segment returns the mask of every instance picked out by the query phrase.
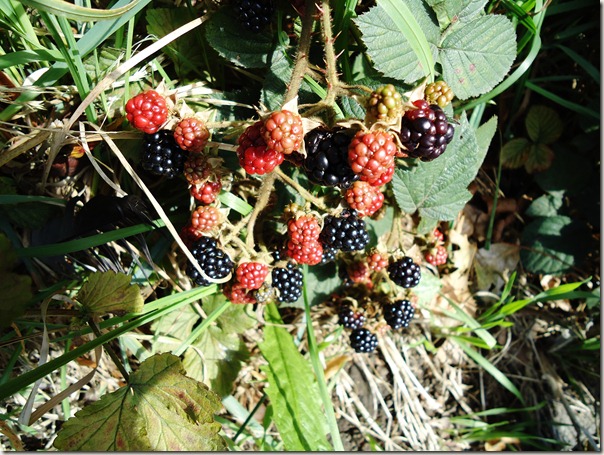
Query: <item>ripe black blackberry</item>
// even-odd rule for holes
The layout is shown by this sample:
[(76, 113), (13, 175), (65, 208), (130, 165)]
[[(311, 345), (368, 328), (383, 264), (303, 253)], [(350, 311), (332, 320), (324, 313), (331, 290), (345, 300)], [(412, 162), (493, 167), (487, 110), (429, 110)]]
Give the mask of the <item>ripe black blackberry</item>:
[(421, 273), (420, 266), (413, 262), (412, 258), (406, 256), (401, 259), (390, 263), (387, 270), (390, 278), (394, 283), (405, 288), (409, 288), (417, 286), (419, 284), (421, 277)]
[(337, 249), (330, 246), (324, 246), (323, 249), (323, 256), (321, 261), (320, 264), (324, 264), (335, 260), (336, 255), (338, 251)]
[(425, 100), (418, 100), (413, 103), (417, 108), (405, 112), (404, 116), (402, 117), (401, 128), (399, 135), (401, 143), (404, 147), (404, 151), (409, 157), (419, 158), (423, 161), (432, 161), (443, 153), (453, 138), (454, 134), (454, 126), (448, 123), (446, 116), (440, 107), (434, 104), (429, 106)]
[(409, 300), (404, 299), (385, 305), (383, 308), (383, 315), (385, 320), (392, 329), (396, 329), (408, 327), (409, 324), (414, 315), (415, 311), (412, 304)]
[(325, 219), (323, 227), (319, 239), (323, 244), (346, 252), (362, 250), (366, 247), (370, 239), (367, 231), (365, 222), (357, 216), (356, 210), (343, 210), (340, 216), (327, 215)]
[[(222, 250), (218, 248), (216, 240), (210, 237), (203, 236), (192, 245), (191, 252), (198, 262), (205, 275), (212, 279), (220, 279), (225, 277), (231, 273), (233, 269), (233, 263), (228, 255)], [(208, 286), (212, 283), (201, 275), (189, 260), (186, 272), (189, 277), (199, 286)]]
[(360, 328), (365, 324), (366, 318), (363, 314), (359, 312), (355, 312), (350, 306), (346, 305), (342, 305), (339, 309), (338, 316), (339, 324), (343, 326), (348, 329), (355, 330)]
[(173, 131), (165, 129), (152, 134), (145, 134), (143, 140), (143, 148), (141, 160), (141, 165), (143, 169), (153, 174), (172, 178), (180, 174), (184, 171), (184, 166), (188, 153), (181, 149), (175, 140)]
[(239, 0), (235, 2), (235, 11), (238, 19), (244, 27), (254, 33), (259, 33), (264, 27), (270, 23), (274, 10), (274, 4), (273, 0)]
[(377, 336), (365, 328), (359, 328), (352, 331), (350, 335), (350, 344), (353, 349), (358, 353), (368, 353), (373, 352), (376, 348), (378, 344)]
[(306, 134), (305, 139), (305, 148), (307, 155), (304, 161), (304, 167), (307, 176), (311, 182), (325, 186), (337, 186), (341, 188), (347, 188), (351, 186), (353, 182), (359, 179), (359, 175), (355, 174), (352, 170), (348, 162), (348, 147), (352, 138), (352, 132), (342, 128), (331, 130), (323, 128), (315, 128)]
[(271, 273), (272, 281), (272, 286), (279, 290), (279, 294), (278, 298), (279, 302), (285, 302), (292, 303), (297, 301), (302, 296), (303, 280), (303, 275), (299, 267), (295, 266), (291, 263), (288, 263), (287, 267), (277, 267), (273, 269)]

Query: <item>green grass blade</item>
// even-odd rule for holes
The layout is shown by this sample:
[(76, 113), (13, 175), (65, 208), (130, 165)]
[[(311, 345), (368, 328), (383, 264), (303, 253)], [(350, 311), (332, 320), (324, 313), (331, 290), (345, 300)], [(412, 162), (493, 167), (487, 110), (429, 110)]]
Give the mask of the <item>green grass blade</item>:
[(253, 210), (252, 206), (242, 199), (229, 192), (222, 192), (217, 196), (221, 203), (234, 210), (244, 216), (248, 214)]
[(141, 224), (125, 228), (118, 229), (104, 233), (98, 234), (83, 238), (59, 243), (18, 249), (16, 251), (17, 255), (21, 257), (41, 257), (61, 255), (83, 250), (134, 235), (150, 231), (164, 226), (163, 220), (159, 219), (155, 221), (156, 226), (151, 226), (147, 224)]
[(192, 343), (199, 337), (201, 333), (225, 311), (232, 304), (230, 301), (226, 300), (209, 315), (203, 320), (201, 324), (191, 331), (189, 335), (172, 353), (177, 356), (181, 356)]
[(461, 340), (454, 340), (470, 358), (486, 371), (504, 387), (516, 396), (523, 405), (524, 403), (524, 398), (516, 386), (498, 369), (490, 362), (478, 352), (473, 349)]
[[(304, 283), (303, 294), (304, 292), (304, 304), (307, 328), (306, 332), (307, 334), (309, 349), (309, 354), (311, 361), (317, 380), (319, 386), (320, 396), (323, 403), (332, 440), (335, 452), (344, 450), (339, 431), (331, 397), (327, 389), (324, 373), (319, 357), (319, 353), (317, 348), (317, 344), (312, 325), (312, 319), (310, 311), (310, 303), (308, 296), (306, 283)], [(304, 277), (308, 277), (308, 266), (304, 265)]]
[(95, 21), (115, 19), (118, 18), (134, 8), (139, 0), (135, 0), (125, 6), (113, 9), (99, 9), (79, 6), (62, 0), (21, 0), (21, 2), (32, 8), (59, 16), (78, 21)]
[(55, 198), (44, 196), (22, 195), (0, 195), (0, 205), (11, 205), (15, 204), (37, 202), (46, 203), (52, 205), (65, 206), (66, 203), (64, 199)]
[(445, 312), (448, 316), (453, 318), (465, 324), (470, 328), (483, 340), (489, 350), (498, 345), (495, 339), (489, 332), (482, 328), (480, 323), (475, 319), (469, 315), (453, 302), (449, 300), (449, 304), (455, 309), (455, 314), (445, 310)]
[(600, 82), (600, 71), (590, 62), (572, 49), (567, 47), (563, 45), (558, 44), (554, 46), (561, 50), (565, 53), (576, 63), (583, 68), (586, 73), (591, 77), (599, 84)]
[(412, 13), (404, 2), (399, 0), (379, 0), (380, 5), (396, 25), (403, 34), (416, 55), (422, 68), (428, 73), (428, 82), (434, 81), (435, 76), (434, 63), (431, 50), (428, 42), (423, 31)]
[[(81, 57), (84, 58), (119, 29), (132, 17), (142, 10), (152, 0), (139, 0), (133, 8), (115, 20), (98, 22), (90, 29), (85, 34), (77, 43), (78, 51)], [(57, 84), (57, 81), (67, 73), (69, 69), (66, 62), (62, 61), (53, 63), (53, 66), (36, 81), (35, 85), (42, 87), (53, 86)], [(36, 90), (30, 90), (23, 93), (11, 104), (0, 113), (0, 121), (8, 121), (17, 113), (21, 110), (24, 104), (37, 98), (39, 94)], [(118, 8), (129, 3), (129, 0), (119, 0), (115, 3), (114, 8)]]
[(584, 106), (567, 100), (559, 96), (554, 93), (543, 88), (535, 84), (529, 80), (525, 82), (526, 87), (541, 95), (555, 103), (560, 105), (579, 114), (584, 115), (597, 119), (601, 118), (599, 112), (595, 111)]
[[(71, 361), (118, 337), (154, 320), (167, 313), (178, 309), (179, 307), (192, 302), (208, 295), (215, 291), (215, 287), (208, 287), (204, 288), (195, 288), (196, 292), (176, 301), (165, 307), (142, 315), (131, 321), (60, 356), (51, 360), (50, 361), (11, 380), (0, 386), (0, 400), (10, 396), (31, 384), (37, 380), (51, 373)], [(168, 296), (158, 300), (158, 302), (168, 298), (174, 301), (174, 296)]]
[(39, 49), (37, 50), (26, 50), (13, 52), (0, 56), (0, 69), (5, 69), (13, 66), (24, 65), (31, 63), (36, 63), (48, 61), (54, 62), (57, 61), (64, 61), (63, 55), (59, 51), (44, 49)]

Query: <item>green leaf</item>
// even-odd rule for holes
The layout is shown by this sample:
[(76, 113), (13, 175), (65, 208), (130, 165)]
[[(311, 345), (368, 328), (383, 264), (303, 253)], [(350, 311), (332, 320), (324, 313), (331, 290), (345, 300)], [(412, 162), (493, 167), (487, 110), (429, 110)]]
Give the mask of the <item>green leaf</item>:
[(526, 162), (530, 153), (532, 143), (526, 138), (522, 137), (513, 139), (504, 145), (501, 152), (502, 166), (505, 168), (514, 169), (522, 167)]
[[(258, 322), (246, 313), (247, 305), (231, 305), (216, 319), (216, 325), (211, 326), (204, 330), (191, 347), (186, 350), (184, 358), (184, 365), (190, 376), (205, 383), (215, 392), (221, 396), (225, 396), (231, 393), (234, 382), (241, 368), (242, 363), (249, 358), (249, 352), (240, 334), (255, 326)], [(227, 299), (221, 293), (211, 298), (206, 300), (203, 306), (205, 313), (210, 314)]]
[(475, 132), (477, 144), (480, 151), (486, 155), (487, 153), (498, 126), (498, 117), (494, 115), (486, 122), (478, 127)]
[(550, 144), (558, 140), (562, 133), (564, 126), (560, 117), (555, 110), (546, 106), (537, 105), (531, 107), (525, 119), (525, 125), (529, 137), (533, 142), (543, 144)]
[(566, 191), (572, 194), (576, 194), (587, 187), (590, 179), (585, 177), (591, 174), (593, 166), (589, 160), (581, 154), (576, 152), (574, 149), (566, 147), (556, 148), (556, 156), (550, 168), (545, 171), (535, 175), (535, 180), (540, 187), (546, 192)]
[(293, 66), (291, 60), (288, 56), (289, 49), (282, 46), (277, 46), (270, 59), (269, 66), (269, 71), (264, 80), (261, 95), (261, 102), (266, 106), (269, 111), (279, 110), (283, 102), (283, 98), (287, 88), (286, 84), (290, 79), (293, 70)]
[[(373, 61), (375, 68), (386, 76), (401, 81), (412, 83), (433, 72), (433, 59), (436, 52), (436, 44), (439, 38), (440, 32), (438, 27), (424, 4), (421, 0), (406, 0), (397, 5), (400, 9), (396, 15), (397, 23), (392, 18), (396, 9), (391, 2), (380, 2), (374, 7), (354, 20), (363, 35), (363, 41), (367, 48), (367, 53)], [(407, 16), (401, 14), (402, 9), (410, 9), (414, 13)], [(415, 34), (415, 38), (412, 43), (408, 40), (407, 35)], [(426, 42), (431, 44), (429, 52), (425, 50)], [(423, 57), (419, 61), (416, 49)]]
[(25, 312), (27, 305), (33, 297), (32, 286), (32, 280), (30, 276), (9, 272), (3, 271), (0, 274), (0, 294), (2, 297), (0, 305), (0, 327), (8, 327), (14, 319), (20, 316)]
[(419, 284), (413, 288), (413, 294), (417, 296), (419, 305), (428, 306), (434, 302), (434, 300), (438, 295), (442, 287), (442, 282), (440, 278), (427, 269), (423, 268), (421, 270), (421, 279)]
[(524, 228), (521, 239), (521, 244), (526, 247), (521, 250), (521, 260), (525, 268), (531, 273), (554, 274), (560, 274), (570, 271), (574, 266), (578, 266), (587, 256), (591, 248), (590, 241), (591, 237), (589, 228), (582, 222), (573, 220), (565, 216), (554, 216), (545, 218), (538, 218)]
[(99, 50), (97, 55), (91, 54), (83, 63), (84, 67), (88, 75), (90, 75), (91, 80), (99, 80), (118, 66), (125, 55), (124, 51), (121, 49), (117, 49), (109, 47), (104, 47)]
[(443, 69), (443, 77), (447, 82), (458, 99), (463, 100), (486, 93), (498, 84), (508, 72), (516, 56), (516, 35), (511, 21), (504, 16), (498, 15), (489, 15), (476, 18), (468, 22), (457, 24), (443, 41), (440, 51), (440, 58)]
[(266, 67), (268, 60), (268, 56), (272, 54), (274, 45), (273, 40), (273, 35), (268, 32), (262, 32), (257, 34), (247, 33), (243, 37), (241, 27), (237, 21), (223, 9), (212, 14), (212, 16), (206, 23), (205, 32), (207, 41), (220, 55), (236, 65), (248, 68), (261, 68)]
[(11, 270), (15, 264), (17, 259), (17, 256), (12, 246), (10, 241), (6, 235), (0, 232), (0, 273), (2, 273)]
[(515, 385), (505, 375), (483, 356), (478, 352), (472, 348), (463, 340), (452, 337), (456, 342), (468, 356), (478, 364), (482, 368), (490, 374), (503, 386), (512, 393), (524, 404), (524, 400), (521, 393)]
[(421, 217), (426, 217), (435, 220), (453, 220), (471, 197), (470, 192), (466, 189), (476, 176), (486, 154), (486, 149), (481, 150), (478, 146), (475, 133), (469, 124), (464, 113), (460, 119), (460, 124), (456, 129), (455, 136), (443, 155), (430, 162), (420, 162), (411, 168), (399, 169), (395, 172), (392, 181), (392, 186), (396, 201), (401, 209), (405, 212), (411, 214), (418, 210)]
[(266, 373), (268, 386), (265, 390), (269, 398), (274, 411), (274, 421), (287, 451), (312, 451), (333, 450), (326, 437), (327, 429), (325, 415), (322, 409), (317, 381), (308, 362), (304, 359), (297, 349), (290, 334), (279, 324), (283, 324), (275, 304), (269, 304), (267, 308), (265, 318), (268, 323), (264, 328), (264, 341), (258, 345), (268, 365), (260, 368)]
[[(200, 72), (195, 65), (196, 62), (201, 63), (200, 51), (194, 33), (189, 33), (180, 37), (161, 50), (173, 61), (175, 70), (178, 76), (182, 78), (192, 72), (200, 74)], [(147, 29), (148, 33), (160, 39), (177, 28), (195, 19), (193, 12), (188, 7), (181, 7), (179, 8), (161, 8), (147, 9), (146, 13)]]
[(87, 281), (83, 284), (75, 299), (90, 313), (100, 315), (104, 315), (108, 313), (138, 313), (142, 311), (144, 303), (139, 287), (135, 284), (130, 284), (131, 277), (125, 274), (111, 271), (105, 272), (95, 272), (90, 275)]
[[(167, 337), (175, 340), (175, 344), (163, 342), (159, 339), (154, 339), (152, 343), (153, 352), (158, 353), (169, 352), (173, 350), (178, 341), (183, 341), (191, 332), (193, 328), (201, 318), (190, 304), (177, 311), (171, 312), (155, 320), (151, 326), (151, 330), (157, 338), (162, 337)], [(192, 373), (189, 367), (185, 366), (190, 375), (196, 379), (201, 379), (196, 377)]]
[[(316, 265), (308, 268), (305, 274), (305, 284), (310, 305), (313, 306), (323, 303), (328, 298), (331, 293), (341, 285), (341, 280), (338, 276), (337, 272), (337, 268), (334, 262), (327, 262), (329, 263)], [(292, 304), (281, 304), (280, 307), (288, 307), (305, 308), (302, 299)]]
[(550, 167), (554, 158), (554, 152), (548, 145), (540, 143), (532, 145), (526, 161), (524, 164), (525, 168), (528, 173), (534, 173), (546, 170)]
[(188, 377), (178, 357), (171, 354), (160, 354), (149, 358), (142, 363), (137, 371), (130, 376), (130, 383), (114, 392), (103, 396), (99, 401), (85, 407), (64, 423), (53, 444), (58, 450), (83, 451), (212, 451), (227, 449), (225, 443), (219, 433), (221, 425), (215, 421), (215, 415), (222, 407), (219, 398), (203, 384)]
[(442, 31), (452, 23), (458, 22), (467, 22), (482, 12), (488, 0), (427, 0), (427, 2), (435, 11)]

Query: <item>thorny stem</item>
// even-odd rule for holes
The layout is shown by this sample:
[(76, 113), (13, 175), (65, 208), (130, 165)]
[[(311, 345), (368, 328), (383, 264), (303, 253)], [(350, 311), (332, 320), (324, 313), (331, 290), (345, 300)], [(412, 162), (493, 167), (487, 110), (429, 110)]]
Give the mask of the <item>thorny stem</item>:
[(300, 89), (303, 78), (307, 71), (308, 65), (308, 59), (312, 38), (312, 33), (314, 22), (315, 0), (306, 0), (305, 5), (305, 9), (300, 38), (295, 64), (292, 73), (287, 91), (284, 96), (284, 104), (293, 99), (297, 96)]
[[(126, 382), (129, 382), (129, 375), (118, 356), (109, 345), (103, 345), (104, 348), (115, 364), (124, 378)], [(88, 323), (92, 331), (97, 338), (102, 336), (99, 328), (93, 320), (89, 320)]]
[(340, 85), (337, 73), (337, 61), (334, 46), (334, 40), (332, 32), (330, 1), (328, 0), (322, 0), (321, 11), (321, 26), (323, 35), (325, 42), (324, 48), (325, 56), (327, 83), (327, 94), (324, 102), (330, 107), (335, 101)]
[(315, 205), (318, 208), (324, 211), (328, 211), (328, 208), (324, 205), (322, 201), (314, 196), (292, 179), (285, 174), (280, 168), (276, 168), (274, 172), (276, 173), (280, 180), (294, 188), (297, 191), (308, 201)]
[(266, 206), (269, 200), (270, 195), (274, 187), (274, 184), (277, 176), (275, 172), (271, 172), (270, 174), (266, 175), (259, 189), (259, 196), (250, 217), (247, 229), (246, 244), (249, 249), (253, 251), (255, 246), (254, 235), (254, 229), (255, 223), (259, 214)]

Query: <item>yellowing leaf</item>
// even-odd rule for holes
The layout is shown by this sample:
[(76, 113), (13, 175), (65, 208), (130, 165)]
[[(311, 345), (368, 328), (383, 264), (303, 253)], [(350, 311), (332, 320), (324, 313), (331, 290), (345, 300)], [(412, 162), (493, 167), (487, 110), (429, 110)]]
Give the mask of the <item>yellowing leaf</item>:
[(530, 150), (531, 144), (529, 140), (524, 137), (513, 139), (503, 146), (501, 153), (502, 164), (504, 168), (509, 168), (513, 169), (521, 167), (527, 160)]
[(543, 171), (550, 167), (554, 158), (554, 153), (552, 149), (548, 146), (544, 144), (538, 143), (540, 144), (533, 144), (530, 149), (530, 153), (525, 163), (525, 168), (528, 173), (533, 173)]
[(104, 396), (98, 401), (79, 411), (62, 426), (54, 443), (57, 450), (86, 451), (216, 451), (226, 449), (226, 444), (218, 433), (221, 427), (215, 420), (214, 414), (222, 408), (219, 398), (203, 384), (187, 376), (178, 357), (168, 353), (153, 356), (144, 361), (136, 372), (131, 375), (129, 385)]
[(562, 133), (564, 128), (563, 122), (557, 112), (551, 108), (537, 105), (531, 107), (526, 117), (525, 122), (526, 129), (530, 139), (535, 143), (550, 144), (558, 140)]
[(82, 304), (90, 313), (102, 315), (109, 313), (122, 313), (139, 312), (143, 310), (144, 301), (142, 297), (138, 286), (130, 284), (131, 278), (125, 274), (109, 271), (105, 272), (96, 272), (92, 274), (77, 294), (76, 300)]

